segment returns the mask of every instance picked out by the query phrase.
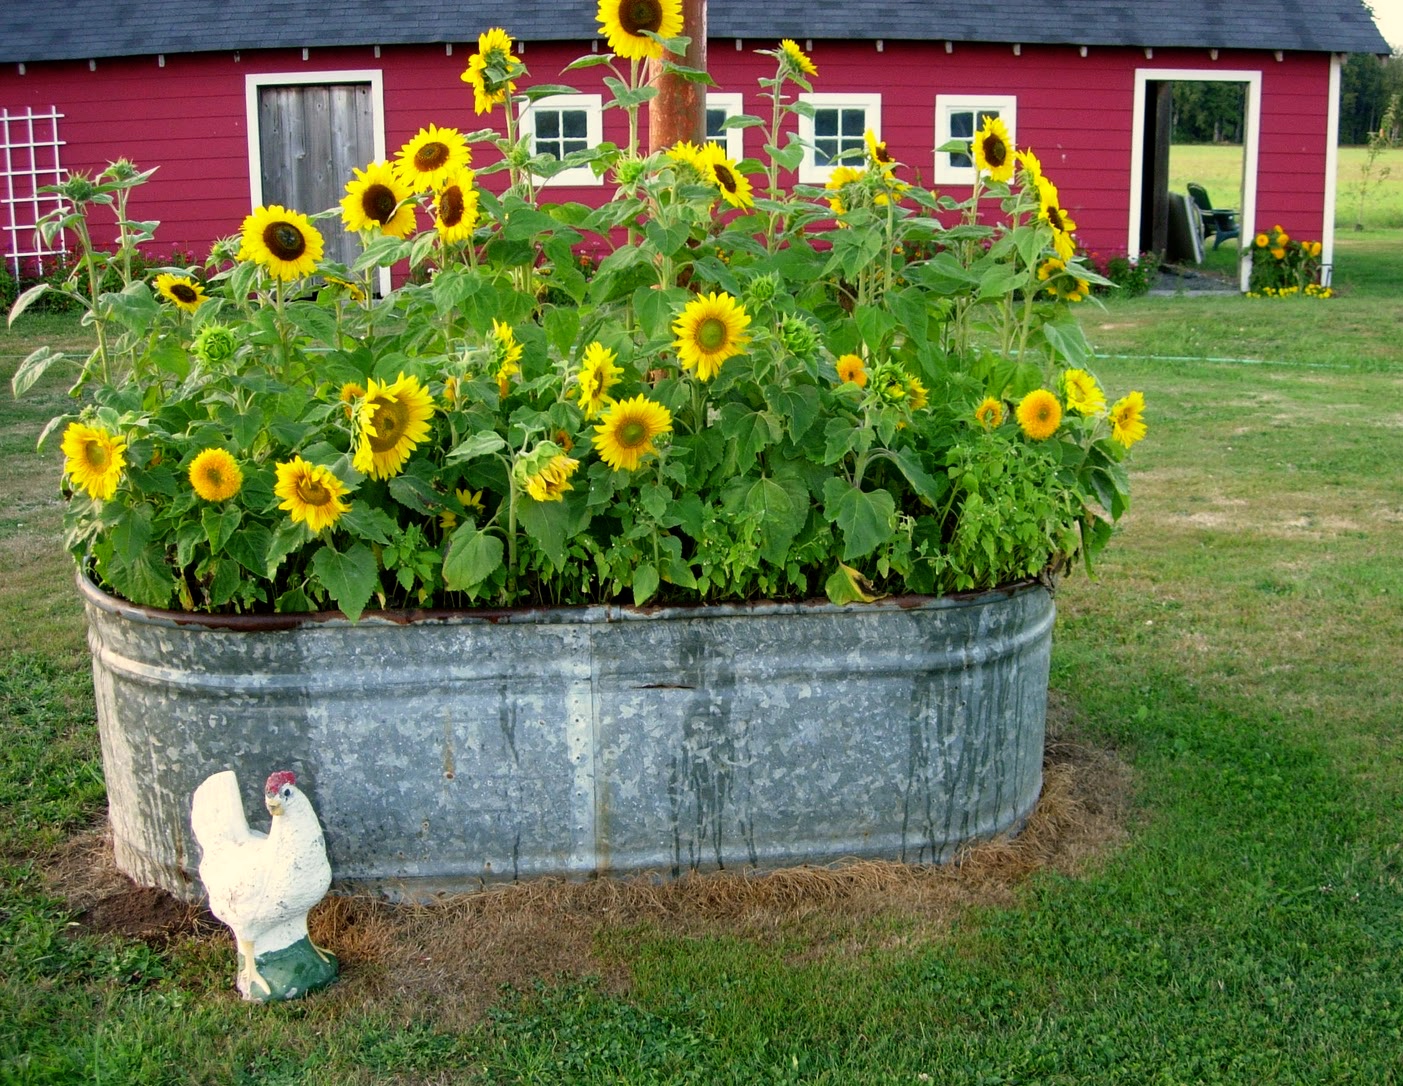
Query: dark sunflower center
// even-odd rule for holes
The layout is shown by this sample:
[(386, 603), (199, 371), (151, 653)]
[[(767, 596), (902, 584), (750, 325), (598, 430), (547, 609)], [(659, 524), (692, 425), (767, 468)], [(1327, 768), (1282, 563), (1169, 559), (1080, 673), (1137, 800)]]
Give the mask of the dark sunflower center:
[(1005, 164), (1008, 154), (1008, 148), (1004, 141), (996, 136), (990, 135), (983, 142), (983, 152), (985, 160), (991, 167), (998, 168)]
[(1056, 230), (1066, 232), (1065, 220), (1059, 208), (1055, 206), (1050, 206), (1047, 210), (1047, 217), (1049, 222)]
[(303, 255), (307, 247), (306, 239), (301, 231), (295, 224), (284, 221), (277, 221), (268, 224), (263, 232), (262, 239), (269, 252), (276, 258), (283, 261), (294, 261)]
[(875, 145), (874, 152), (874, 157), (877, 162), (884, 165), (891, 164), (895, 161), (888, 150), (885, 142), (880, 142)]
[(662, 24), (663, 10), (658, 0), (623, 0), (619, 9), (619, 22), (628, 33), (638, 35), (643, 31), (658, 32)]
[(108, 467), (109, 457), (106, 449), (100, 442), (90, 441), (85, 446), (85, 456), (90, 468), (100, 471)]
[(177, 301), (188, 304), (198, 300), (198, 294), (190, 285), (183, 283), (175, 283), (170, 288), (170, 293)]
[(205, 470), (206, 483), (213, 488), (217, 488), (222, 486), (224, 481), (222, 471), (218, 466), (208, 465)]
[(440, 195), (438, 203), (439, 209), (439, 216), (445, 227), (454, 227), (462, 221), (465, 209), (465, 204), (462, 191), (459, 186), (455, 185), (447, 189)]
[(717, 317), (708, 316), (698, 324), (695, 335), (696, 342), (705, 352), (714, 352), (722, 348), (728, 342), (728, 329), (724, 321)]
[(446, 165), (449, 160), (450, 152), (446, 144), (438, 141), (426, 143), (418, 149), (414, 157), (415, 166), (419, 171), (427, 172), (439, 169)]
[(297, 493), (299, 497), (306, 505), (318, 507), (328, 504), (331, 500), (330, 492), (324, 485), (312, 478), (304, 478), (297, 484)]
[(373, 418), (376, 435), (369, 439), (372, 450), (377, 453), (382, 453), (394, 448), (407, 428), (408, 414), (406, 406), (402, 403), (377, 400)]
[(387, 223), (394, 214), (398, 202), (392, 190), (383, 184), (374, 184), (367, 187), (362, 196), (362, 208), (367, 217), (382, 224)]
[(735, 175), (724, 165), (720, 164), (713, 164), (713, 170), (719, 185), (727, 191), (734, 194), (737, 191), (738, 185)]
[(630, 449), (637, 448), (643, 445), (647, 440), (648, 435), (647, 428), (641, 420), (631, 419), (624, 422), (617, 430), (616, 439), (622, 447)]

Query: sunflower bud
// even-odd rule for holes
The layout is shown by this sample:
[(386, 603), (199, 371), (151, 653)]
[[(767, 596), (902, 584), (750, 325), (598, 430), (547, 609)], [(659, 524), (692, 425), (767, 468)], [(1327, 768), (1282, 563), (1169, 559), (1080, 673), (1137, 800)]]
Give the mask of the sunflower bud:
[(771, 272), (757, 277), (746, 287), (746, 299), (757, 304), (770, 301), (775, 297), (779, 286), (779, 279), (777, 275)]
[(793, 316), (785, 316), (780, 323), (779, 338), (787, 351), (803, 361), (811, 360), (819, 345), (819, 336), (813, 326), (801, 318)]
[(231, 328), (222, 324), (211, 323), (204, 326), (196, 336), (191, 348), (196, 357), (208, 366), (218, 366), (232, 360), (240, 344), (239, 340)]
[(618, 185), (625, 187), (633, 186), (643, 177), (645, 170), (645, 162), (639, 158), (629, 157), (618, 161), (615, 168)]

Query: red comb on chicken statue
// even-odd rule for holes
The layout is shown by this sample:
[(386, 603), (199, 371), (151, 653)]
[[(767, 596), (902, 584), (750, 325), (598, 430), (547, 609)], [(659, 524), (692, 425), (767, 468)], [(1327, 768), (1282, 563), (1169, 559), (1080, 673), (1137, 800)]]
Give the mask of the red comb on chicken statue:
[(239, 957), (238, 988), (245, 999), (260, 1002), (291, 999), (331, 983), (338, 971), (336, 958), (310, 941), (306, 914), (324, 896), (330, 884), (331, 874), (321, 827), (309, 800), (297, 787), (295, 773), (285, 770), (272, 773), (265, 783), (264, 800), (273, 822), (266, 836), (248, 827), (235, 774), (228, 770), (210, 776), (194, 792), (191, 813), (192, 831), (203, 852), (198, 871), (207, 893), (211, 912), (233, 930)]

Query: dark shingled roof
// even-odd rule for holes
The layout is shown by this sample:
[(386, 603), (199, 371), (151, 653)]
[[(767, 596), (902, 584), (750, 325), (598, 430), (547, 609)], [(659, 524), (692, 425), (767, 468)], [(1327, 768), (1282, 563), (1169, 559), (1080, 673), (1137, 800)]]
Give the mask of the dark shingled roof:
[[(1204, 47), (1385, 54), (1390, 51), (1362, 0), (884, 0), (768, 0), (764, 4), (734, 0), (710, 0), (708, 15), (710, 38), (772, 41), (785, 36), (797, 39), (918, 40), (1102, 46)], [(276, 0), (62, 0), (38, 6), (33, 0), (0, 0), (0, 63), (289, 47), (457, 42), (475, 42), (478, 31), (501, 24), (518, 40), (589, 40), (598, 36), (595, 0), (521, 0), (513, 4), (432, 0), (342, 0), (334, 4)]]

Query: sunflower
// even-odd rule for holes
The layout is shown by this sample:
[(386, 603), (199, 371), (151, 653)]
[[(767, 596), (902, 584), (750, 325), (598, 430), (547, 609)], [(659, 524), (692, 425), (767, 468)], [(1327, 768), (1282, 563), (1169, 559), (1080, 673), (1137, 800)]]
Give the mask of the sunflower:
[(735, 163), (727, 157), (723, 149), (717, 143), (708, 143), (700, 152), (706, 164), (707, 170), (720, 190), (724, 200), (733, 207), (746, 208), (753, 205), (752, 186), (748, 179), (738, 172)]
[(182, 310), (188, 312), (195, 312), (208, 298), (204, 291), (203, 285), (187, 277), (174, 275), (169, 273), (162, 273), (156, 277), (153, 285), (159, 294)]
[(92, 499), (110, 500), (113, 496), (126, 462), (124, 454), (127, 445), (120, 438), (101, 427), (72, 422), (65, 430), (61, 445), (65, 460), (64, 471), (71, 479), (75, 487), (85, 489)]
[(1138, 391), (1132, 391), (1113, 405), (1109, 413), (1113, 439), (1127, 449), (1146, 436), (1147, 428), (1143, 420), (1145, 405), (1143, 394)]
[(825, 184), (825, 188), (832, 194), (829, 198), (829, 205), (833, 212), (840, 215), (846, 212), (848, 208), (842, 197), (842, 190), (848, 185), (862, 181), (866, 174), (865, 170), (843, 165), (839, 165), (834, 168)]
[(652, 442), (655, 437), (671, 432), (671, 414), (664, 406), (648, 400), (641, 394), (631, 399), (614, 403), (596, 429), (592, 442), (600, 457), (614, 470), (635, 470), (644, 456), (657, 452)]
[(598, 0), (597, 20), (612, 52), (625, 59), (656, 59), (661, 57), (664, 51), (661, 44), (646, 36), (647, 31), (665, 39), (677, 36), (683, 29), (681, 0)]
[(1004, 419), (1004, 406), (1001, 400), (992, 397), (986, 397), (976, 408), (974, 414), (975, 421), (986, 430), (992, 430), (1001, 425)]
[(571, 396), (578, 395), (581, 409), (586, 420), (591, 420), (613, 402), (607, 394), (609, 389), (623, 373), (622, 369), (615, 365), (617, 354), (596, 341), (588, 345), (585, 351), (580, 370), (576, 377), (576, 388), (569, 391)]
[(1040, 161), (1033, 150), (1015, 151), (1015, 159), (1023, 168), (1024, 173), (1023, 182), (1025, 187), (1035, 188), (1043, 176)]
[(569, 480), (579, 465), (579, 461), (561, 453), (556, 453), (539, 470), (529, 475), (525, 481), (525, 487), (529, 495), (538, 502), (553, 501), (562, 501), (564, 492), (574, 489)]
[(668, 159), (676, 165), (689, 167), (708, 184), (716, 184), (716, 178), (710, 167), (708, 159), (703, 150), (691, 141), (679, 141), (665, 152)]
[(1082, 415), (1096, 415), (1104, 411), (1106, 407), (1104, 394), (1095, 378), (1085, 370), (1077, 369), (1069, 369), (1062, 375), (1061, 382), (1062, 389), (1068, 408)]
[(1039, 180), (1038, 187), (1040, 202), (1039, 219), (1052, 227), (1054, 248), (1058, 255), (1064, 262), (1071, 259), (1075, 251), (1075, 244), (1071, 236), (1077, 225), (1060, 205), (1058, 190), (1052, 182), (1044, 177)]
[[(484, 512), (485, 508), (482, 498), (483, 491), (473, 491), (467, 488), (455, 488), (455, 497), (465, 513), (471, 514), (476, 518), (477, 514)], [(446, 508), (440, 515), (440, 526), (444, 529), (452, 529), (458, 522), (458, 512)]]
[(190, 464), (188, 475), (192, 486), (198, 496), (206, 501), (215, 502), (227, 500), (239, 492), (243, 479), (242, 471), (233, 456), (222, 448), (215, 447), (202, 450)]
[(339, 394), (339, 399), (345, 406), (345, 414), (348, 419), (354, 418), (358, 410), (358, 403), (366, 394), (366, 389), (357, 382), (347, 382), (342, 385)]
[(677, 338), (674, 344), (684, 369), (695, 369), (699, 380), (708, 381), (714, 377), (726, 360), (743, 352), (750, 337), (743, 332), (752, 319), (730, 294), (713, 292), (705, 296), (700, 295), (689, 302), (672, 326)]
[(1024, 434), (1032, 440), (1044, 440), (1056, 432), (1061, 419), (1061, 407), (1055, 395), (1046, 389), (1037, 389), (1024, 397), (1016, 410), (1017, 420)]
[(862, 358), (855, 354), (846, 354), (839, 357), (836, 361), (836, 369), (840, 382), (853, 384), (860, 388), (866, 387), (868, 380), (868, 375)]
[(1266, 248), (1270, 244), (1270, 240), (1267, 234), (1263, 233), (1258, 233), (1255, 237), (1254, 241), (1256, 248)]
[(781, 39), (780, 46), (780, 57), (785, 66), (795, 74), (811, 77), (818, 75), (818, 70), (812, 61), (797, 44), (793, 39)]
[(517, 88), (509, 77), (524, 70), (518, 57), (511, 53), (512, 39), (503, 28), (494, 28), (480, 34), (478, 41), (478, 51), (469, 58), (468, 68), (460, 75), (461, 80), (472, 85), (474, 92), (474, 105), (476, 114), (490, 113), (494, 105), (505, 104)]
[(912, 411), (919, 410), (927, 406), (929, 399), (929, 391), (918, 378), (910, 378), (907, 383), (908, 401), (909, 406)]
[(243, 222), (238, 260), (251, 260), (265, 267), (276, 280), (288, 281), (312, 275), (323, 254), (323, 237), (306, 216), (277, 205), (256, 208)]
[(276, 464), (275, 495), (283, 499), (278, 508), (289, 512), (293, 523), (305, 523), (311, 532), (318, 533), (334, 524), (349, 508), (349, 504), (342, 500), (347, 491), (345, 485), (326, 467), (313, 464), (297, 456), (292, 461)]
[(442, 185), (449, 177), (470, 164), (471, 156), (469, 149), (461, 134), (455, 128), (439, 128), (431, 123), (427, 129), (422, 129), (401, 148), (396, 158), (395, 168), (400, 178), (415, 193), (428, 191)]
[(1015, 162), (1015, 156), (1007, 128), (1002, 119), (996, 116), (985, 117), (984, 125), (975, 134), (972, 147), (975, 166), (979, 170), (987, 172), (994, 181), (1006, 182), (1012, 178)]
[(887, 174), (897, 165), (897, 161), (891, 154), (885, 141), (878, 140), (873, 130), (866, 129), (864, 135), (867, 150), (868, 160)]
[(433, 398), (416, 378), (401, 373), (393, 384), (369, 379), (366, 393), (356, 412), (357, 439), (353, 462), (355, 469), (376, 479), (387, 479), (399, 473), (414, 448), (429, 435), (428, 421), (434, 414)]
[(378, 228), (382, 234), (399, 238), (406, 238), (415, 228), (414, 207), (409, 201), (413, 193), (387, 161), (377, 161), (369, 164), (365, 169), (353, 168), (354, 179), (346, 184), (346, 195), (341, 199), (342, 219), (347, 230), (357, 232)]
[(450, 175), (436, 192), (434, 201), (435, 227), (443, 242), (454, 242), (471, 238), (477, 224), (479, 199), (478, 192), (473, 183), (475, 175), (473, 170), (465, 168)]
[(493, 361), (497, 367), (496, 376), (500, 397), (504, 398), (508, 395), (510, 378), (521, 373), (519, 364), (523, 353), (523, 348), (515, 339), (511, 326), (494, 318), (490, 347)]
[(1046, 284), (1045, 290), (1052, 297), (1074, 303), (1082, 301), (1089, 295), (1089, 282), (1067, 272), (1066, 264), (1062, 259), (1051, 257), (1042, 262), (1038, 269), (1038, 278)]

